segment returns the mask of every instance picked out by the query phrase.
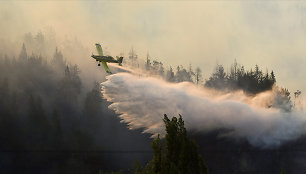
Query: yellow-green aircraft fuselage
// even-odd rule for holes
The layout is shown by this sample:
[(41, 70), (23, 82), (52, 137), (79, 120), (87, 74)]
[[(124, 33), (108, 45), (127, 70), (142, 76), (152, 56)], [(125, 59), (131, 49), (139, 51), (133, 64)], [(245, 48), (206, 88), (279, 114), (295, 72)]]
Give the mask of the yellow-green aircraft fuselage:
[(95, 60), (99, 62), (98, 66), (100, 66), (100, 63), (102, 63), (106, 72), (110, 74), (112, 74), (112, 73), (107, 65), (107, 63), (118, 63), (121, 67), (122, 65), (122, 63), (123, 57), (120, 57), (116, 56), (117, 60), (115, 59), (111, 56), (105, 56), (103, 55), (103, 51), (101, 46), (98, 42), (96, 45), (95, 43), (97, 51), (99, 55), (92, 55), (91, 57), (95, 59)]

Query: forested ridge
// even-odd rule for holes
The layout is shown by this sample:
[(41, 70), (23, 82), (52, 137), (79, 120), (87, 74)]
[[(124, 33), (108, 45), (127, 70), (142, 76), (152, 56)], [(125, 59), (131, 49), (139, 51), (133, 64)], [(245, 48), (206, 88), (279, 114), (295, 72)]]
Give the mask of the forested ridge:
[[(99, 82), (93, 82), (93, 89), (87, 89), (83, 85), (80, 76), (80, 70), (77, 65), (72, 65), (68, 64), (60, 50), (54, 47), (54, 54), (50, 62), (41, 55), (32, 54), (28, 55), (25, 44), (23, 44), (20, 53), (17, 57), (9, 57), (6, 55), (0, 55), (0, 137), (1, 171), (7, 173), (97, 173), (101, 170), (109, 170), (114, 162), (109, 161), (107, 153), (112, 150), (116, 153), (120, 148), (119, 142), (126, 143), (126, 149), (121, 149), (122, 151), (131, 150), (147, 150), (143, 142), (149, 141), (148, 136), (142, 135), (135, 131), (129, 133), (124, 124), (121, 124), (119, 119), (112, 115), (116, 115), (106, 107), (109, 105), (101, 96), (101, 88)], [(141, 144), (132, 146), (137, 139)], [(108, 138), (117, 136), (118, 140)], [(130, 140), (125, 137), (120, 136), (128, 136)]]
[[(197, 149), (195, 144), (199, 144), (199, 151), (207, 162), (207, 168), (200, 161), (198, 166), (204, 174), (207, 169), (211, 173), (234, 173), (279, 172), (283, 168), (290, 171), (295, 171), (290, 168), (292, 159), (301, 157), (294, 152), (290, 153), (290, 149), (298, 149), (303, 147), (304, 142), (303, 138), (291, 144), (283, 146), (280, 151), (286, 149), (288, 153), (273, 152), (267, 153), (252, 147), (245, 141), (234, 141), (227, 139), (220, 139), (217, 134), (225, 130), (218, 130), (204, 134), (192, 131), (187, 134), (181, 119), (164, 119), (166, 125), (176, 124), (181, 125), (180, 129), (186, 137), (177, 141), (184, 141), (185, 146), (178, 146), (178, 151), (165, 144), (168, 140), (158, 139), (154, 140), (151, 148), (150, 144), (152, 140), (148, 134), (141, 134), (141, 130), (128, 130), (126, 125), (121, 123), (114, 112), (108, 109), (109, 103), (102, 98), (100, 83), (92, 81), (92, 88), (86, 87), (80, 75), (87, 72), (76, 64), (73, 64), (66, 59), (61, 50), (56, 47), (52, 48), (54, 52), (51, 58), (47, 59), (43, 54), (31, 53), (27, 52), (27, 44), (22, 44), (16, 56), (9, 56), (4, 53), (0, 53), (0, 138), (1, 170), (5, 173), (100, 173), (107, 171), (117, 171), (122, 169), (123, 173), (144, 173), (148, 171), (155, 171), (155, 173), (162, 173), (166, 171), (175, 171), (185, 168), (181, 166), (187, 161), (162, 153), (169, 150), (175, 154), (187, 147), (188, 154), (184, 153), (180, 155), (193, 158), (198, 155), (198, 150), (190, 151), (191, 156), (188, 156), (190, 149)], [(194, 70), (191, 64), (187, 69), (181, 66), (165, 68), (162, 62), (155, 60), (151, 61), (148, 55), (142, 67), (134, 49), (124, 60), (125, 65), (143, 68), (152, 75), (157, 75), (172, 83), (188, 81), (198, 85), (222, 91), (230, 91), (241, 90), (250, 96), (275, 88), (276, 78), (273, 71), (263, 73), (256, 64), (255, 70), (244, 70), (243, 66), (234, 62), (230, 72), (225, 72), (222, 65), (217, 65), (211, 76), (205, 80), (199, 67)], [(284, 88), (278, 88), (280, 100), (289, 105), (285, 112), (290, 112), (293, 106), (290, 97), (290, 92)], [(133, 159), (141, 163), (133, 169)], [(169, 160), (176, 163), (183, 163), (178, 165), (169, 164)], [(278, 107), (282, 103), (266, 107)], [(263, 169), (270, 166), (268, 170)]]

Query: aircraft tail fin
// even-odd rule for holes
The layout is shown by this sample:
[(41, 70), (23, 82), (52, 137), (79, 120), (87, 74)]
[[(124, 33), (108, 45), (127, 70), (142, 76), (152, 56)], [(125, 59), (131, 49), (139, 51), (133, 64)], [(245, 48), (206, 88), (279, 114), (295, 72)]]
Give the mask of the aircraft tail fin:
[(118, 57), (117, 55), (117, 60), (119, 65), (122, 66), (123, 57)]

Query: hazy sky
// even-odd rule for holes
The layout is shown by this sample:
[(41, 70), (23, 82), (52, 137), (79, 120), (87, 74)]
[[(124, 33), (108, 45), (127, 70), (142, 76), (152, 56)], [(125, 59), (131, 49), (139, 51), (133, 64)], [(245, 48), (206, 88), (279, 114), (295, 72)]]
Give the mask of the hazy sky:
[(208, 78), (217, 63), (224, 65), (226, 69), (236, 60), (248, 69), (258, 64), (265, 72), (266, 68), (275, 70), (279, 85), (287, 87), (292, 91), (298, 89), (306, 92), (306, 85), (304, 81), (306, 73), (306, 24), (306, 2), (300, 1), (272, 1), (266, 2), (260, 1), (157, 1), (127, 1), (28, 1), (24, 2), (18, 1), (0, 1), (0, 26), (1, 30), (0, 39), (8, 39), (12, 40), (20, 38), (24, 33), (42, 31), (52, 28), (56, 34), (58, 40), (63, 40), (67, 37), (77, 37), (91, 51), (95, 51), (93, 44), (100, 41), (110, 54), (117, 55), (123, 51), (126, 56), (132, 45), (140, 57), (144, 58), (148, 51), (152, 58), (157, 58), (167, 65), (177, 65), (181, 64), (186, 67), (190, 64), (201, 67), (204, 73), (204, 78)]

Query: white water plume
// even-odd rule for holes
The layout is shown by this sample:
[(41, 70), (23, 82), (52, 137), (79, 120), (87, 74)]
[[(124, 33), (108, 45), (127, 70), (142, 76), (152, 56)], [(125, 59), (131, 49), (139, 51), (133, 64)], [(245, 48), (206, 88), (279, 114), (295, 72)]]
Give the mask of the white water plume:
[(102, 83), (102, 92), (105, 98), (112, 103), (109, 108), (115, 110), (131, 129), (143, 128), (145, 133), (158, 134), (164, 134), (163, 115), (166, 114), (170, 117), (175, 116), (182, 115), (188, 129), (190, 129), (205, 133), (212, 130), (221, 129), (233, 130), (227, 135), (236, 138), (243, 138), (247, 139), (249, 143), (256, 147), (267, 148), (277, 147), (286, 142), (295, 139), (304, 134), (306, 121), (304, 112), (296, 110), (289, 112), (284, 112), (278, 109), (264, 107), (274, 94), (271, 91), (259, 94), (253, 97), (247, 96), (242, 92), (223, 94), (197, 86), (191, 83), (186, 82), (180, 83), (169, 83), (157, 78), (151, 77), (141, 77), (133, 75), (129, 73), (119, 73), (108, 76), (106, 82)]

